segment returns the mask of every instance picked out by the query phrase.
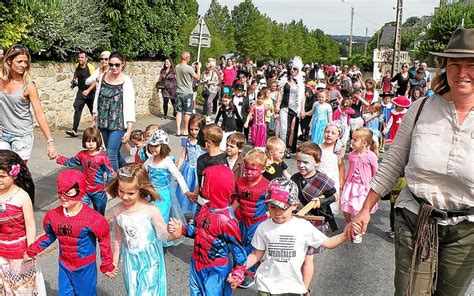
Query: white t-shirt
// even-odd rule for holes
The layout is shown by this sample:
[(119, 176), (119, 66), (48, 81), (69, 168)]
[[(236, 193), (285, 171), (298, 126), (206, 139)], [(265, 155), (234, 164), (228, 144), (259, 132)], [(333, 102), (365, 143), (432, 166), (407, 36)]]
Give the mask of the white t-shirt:
[(313, 226), (307, 221), (303, 219), (293, 217), (290, 221), (282, 224), (278, 224), (269, 219), (261, 223), (258, 227), (252, 241), (252, 246), (259, 250), (265, 250), (261, 265), (257, 268), (256, 281), (258, 290), (272, 294), (295, 293), (306, 293), (307, 291), (303, 281), (301, 269), (309, 246), (318, 247), (328, 238), (325, 235)]

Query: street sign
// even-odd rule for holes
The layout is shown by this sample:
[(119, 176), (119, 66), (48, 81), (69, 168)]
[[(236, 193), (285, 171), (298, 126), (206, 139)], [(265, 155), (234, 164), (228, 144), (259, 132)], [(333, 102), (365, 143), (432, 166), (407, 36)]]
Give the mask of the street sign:
[[(199, 35), (195, 35), (191, 34), (189, 38), (189, 46), (195, 46), (195, 47), (199, 46)], [(201, 39), (201, 47), (208, 48), (212, 47), (211, 46), (211, 38), (202, 36)]]
[(205, 22), (203, 17), (201, 17), (199, 22), (193, 30), (190, 35), (189, 40), (189, 46), (197, 46), (198, 48), (198, 56), (197, 61), (199, 62), (200, 60), (201, 48), (202, 47), (210, 48), (211, 44), (211, 35), (209, 30)]

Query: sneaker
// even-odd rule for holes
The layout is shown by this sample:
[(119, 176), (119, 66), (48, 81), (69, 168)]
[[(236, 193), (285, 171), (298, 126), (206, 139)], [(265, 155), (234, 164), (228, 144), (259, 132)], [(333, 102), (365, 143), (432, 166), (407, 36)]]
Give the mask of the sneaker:
[(362, 234), (357, 234), (359, 235), (356, 235), (352, 241), (354, 244), (358, 244), (362, 243), (363, 238)]
[(76, 131), (72, 130), (67, 130), (69, 131), (64, 132), (71, 137), (76, 137), (78, 136)]
[(395, 237), (395, 232), (392, 230), (391, 230), (387, 232), (388, 236), (390, 239), (394, 239)]
[(255, 284), (255, 280), (253, 278), (247, 277), (246, 277), (243, 282), (239, 285), (239, 288), (246, 289), (250, 287)]

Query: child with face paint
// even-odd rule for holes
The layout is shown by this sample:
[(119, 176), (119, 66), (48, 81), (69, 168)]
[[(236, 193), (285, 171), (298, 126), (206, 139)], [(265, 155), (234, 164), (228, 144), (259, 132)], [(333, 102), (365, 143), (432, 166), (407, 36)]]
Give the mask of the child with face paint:
[[(296, 183), (298, 190), (298, 196), (300, 203), (304, 206), (313, 200), (316, 200), (315, 208), (309, 212), (311, 215), (320, 216), (324, 216), (327, 223), (332, 231), (336, 231), (338, 227), (336, 222), (330, 205), (336, 201), (336, 190), (334, 181), (324, 173), (317, 170), (321, 162), (321, 156), (322, 152), (320, 147), (313, 142), (308, 141), (300, 145), (297, 149), (296, 158), (296, 162), (298, 173), (294, 174), (290, 179)], [(313, 255), (321, 251), (315, 248), (309, 248), (302, 267), (303, 279), (306, 287), (309, 287), (314, 273)], [(324, 233), (325, 225), (319, 221), (314, 221), (312, 224)], [(324, 198), (318, 198), (323, 194)]]
[[(305, 259), (305, 255), (310, 247), (315, 248), (322, 247), (332, 249), (344, 243), (348, 238), (346, 234), (342, 233), (329, 238), (311, 225), (308, 221), (292, 216), (292, 212), (296, 209), (298, 202), (298, 190), (295, 183), (285, 178), (278, 178), (270, 182), (264, 203), (268, 208), (270, 218), (260, 224), (253, 238), (252, 243), (254, 250), (247, 258), (247, 269), (264, 259), (257, 271), (257, 285), (258, 295), (306, 295), (310, 294), (305, 281), (305, 275), (301, 273), (301, 266)], [(361, 223), (353, 223), (355, 233), (359, 233), (361, 229)], [(235, 288), (236, 284), (230, 276), (228, 280)]]
[[(233, 203), (233, 208), (239, 221), (239, 226), (246, 251), (249, 255), (253, 250), (251, 242), (258, 225), (267, 219), (267, 208), (263, 203), (269, 182), (262, 174), (265, 169), (267, 158), (264, 152), (258, 149), (254, 148), (247, 153), (244, 158), (244, 176), (236, 180), (235, 187), (235, 200)], [(256, 266), (246, 271), (246, 278), (240, 287), (247, 288), (254, 284), (254, 279)]]
[(102, 261), (100, 268), (101, 272), (110, 277), (115, 277), (118, 269), (114, 266), (110, 241), (110, 231), (108, 222), (102, 215), (90, 208), (83, 205), (82, 200), (86, 193), (86, 180), (83, 173), (77, 170), (67, 170), (60, 173), (57, 179), (58, 198), (61, 205), (48, 211), (44, 217), (43, 224), (45, 233), (26, 249), (25, 260), (36, 256), (58, 239), (59, 243), (59, 266), (58, 285), (59, 295), (97, 295), (96, 241), (99, 241)]
[[(370, 182), (378, 168), (377, 148), (373, 140), (373, 132), (368, 128), (362, 127), (355, 130), (352, 135), (351, 144), (353, 151), (348, 156), (349, 167), (346, 175), (344, 188), (341, 194), (341, 210), (343, 211), (344, 217), (348, 224), (351, 220), (351, 216), (355, 216), (360, 211), (370, 189)], [(353, 242), (358, 243), (362, 243), (362, 235), (357, 235)], [(371, 214), (378, 210), (377, 203), (372, 207)]]

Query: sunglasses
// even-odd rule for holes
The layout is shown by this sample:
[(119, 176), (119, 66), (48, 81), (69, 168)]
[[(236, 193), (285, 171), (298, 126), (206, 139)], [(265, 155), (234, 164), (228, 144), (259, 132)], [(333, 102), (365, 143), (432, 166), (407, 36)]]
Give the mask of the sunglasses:
[(113, 67), (120, 68), (121, 67), (121, 63), (108, 63), (108, 65), (111, 69)]
[(23, 51), (28, 54), (29, 54), (29, 49), (25, 46), (18, 45), (14, 45), (12, 48), (12, 52), (16, 52)]
[(107, 61), (110, 59), (106, 58), (99, 58), (99, 61)]

